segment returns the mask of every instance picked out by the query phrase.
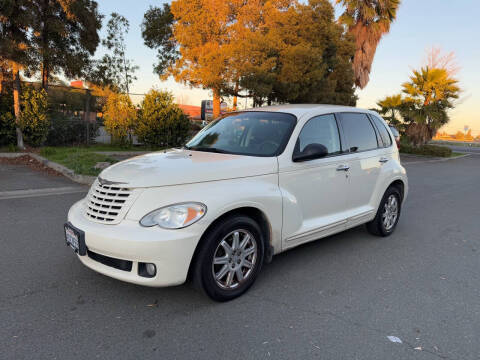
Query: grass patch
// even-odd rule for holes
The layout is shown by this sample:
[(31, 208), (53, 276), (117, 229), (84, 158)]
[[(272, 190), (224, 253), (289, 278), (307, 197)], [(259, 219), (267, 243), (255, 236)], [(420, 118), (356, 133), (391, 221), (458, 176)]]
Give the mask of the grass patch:
[(45, 147), (40, 150), (40, 155), (54, 162), (61, 164), (74, 171), (78, 174), (96, 176), (102, 171), (93, 167), (99, 162), (107, 162), (114, 163), (118, 161), (105, 155), (95, 153), (94, 151), (102, 151), (97, 149), (93, 150), (92, 147)]
[(465, 153), (456, 152), (452, 152), (451, 157), (457, 157), (465, 155)]
[(452, 150), (448, 147), (432, 145), (425, 145), (418, 147), (414, 147), (410, 145), (401, 144), (400, 148), (400, 152), (402, 153), (420, 155), (436, 157), (452, 157)]
[[(84, 145), (76, 146), (74, 147), (81, 150), (92, 151), (108, 151), (123, 152), (123, 151), (127, 152), (138, 151), (152, 151), (161, 150), (164, 148), (153, 148), (145, 146), (126, 146), (128, 147), (118, 145), (110, 144), (94, 144), (90, 145)], [(59, 147), (50, 147), (56, 149), (71, 149), (71, 146), (63, 146)]]

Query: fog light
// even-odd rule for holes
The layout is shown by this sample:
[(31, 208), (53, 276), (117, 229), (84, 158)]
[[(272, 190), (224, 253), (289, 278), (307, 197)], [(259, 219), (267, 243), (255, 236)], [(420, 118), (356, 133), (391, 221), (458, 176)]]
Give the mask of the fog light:
[(156, 268), (154, 264), (150, 263), (147, 263), (146, 266), (146, 271), (148, 275), (153, 276), (154, 276), (156, 272)]
[(154, 277), (156, 274), (156, 268), (155, 264), (151, 263), (139, 263), (138, 270), (138, 274), (143, 277)]

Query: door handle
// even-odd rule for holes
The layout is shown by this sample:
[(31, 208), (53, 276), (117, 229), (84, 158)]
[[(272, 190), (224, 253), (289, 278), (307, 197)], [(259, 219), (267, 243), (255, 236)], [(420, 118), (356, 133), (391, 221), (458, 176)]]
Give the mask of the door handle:
[(336, 169), (338, 171), (347, 171), (349, 170), (349, 166), (345, 164), (341, 164), (343, 165), (339, 165)]
[(379, 160), (380, 163), (385, 163), (389, 161), (390, 160), (386, 157), (381, 157)]

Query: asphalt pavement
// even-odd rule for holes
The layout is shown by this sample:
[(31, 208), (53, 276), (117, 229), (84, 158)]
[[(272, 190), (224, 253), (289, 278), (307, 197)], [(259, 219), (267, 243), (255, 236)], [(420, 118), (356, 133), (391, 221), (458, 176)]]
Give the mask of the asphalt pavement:
[[(305, 245), (275, 257), (272, 263), (266, 266), (251, 290), (242, 297), (227, 303), (215, 303), (186, 285), (169, 288), (148, 288), (125, 283), (98, 274), (83, 266), (63, 241), (63, 226), (69, 206), (84, 196), (86, 190), (65, 179), (41, 176), (41, 181), (29, 169), (0, 167), (0, 233), (0, 359), (369, 359), (478, 359), (480, 352), (480, 190), (480, 156), (471, 156), (446, 161), (406, 162), (410, 183), (410, 192), (396, 232), (389, 238), (372, 237), (361, 227)], [(30, 196), (28, 192), (6, 197), (8, 191), (31, 191), (56, 188), (72, 188), (71, 192)]]

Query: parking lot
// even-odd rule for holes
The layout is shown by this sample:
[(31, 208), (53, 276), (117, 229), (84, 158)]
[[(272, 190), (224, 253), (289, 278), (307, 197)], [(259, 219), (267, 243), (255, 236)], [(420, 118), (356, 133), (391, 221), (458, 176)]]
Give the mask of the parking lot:
[(480, 349), (480, 155), (470, 154), (465, 157), (445, 161), (427, 160), (416, 157), (405, 158), (410, 184), (410, 192), (397, 230), (391, 237), (383, 239), (371, 236), (361, 227), (302, 246), (274, 258), (248, 293), (230, 303), (215, 303), (186, 285), (164, 289), (147, 288), (121, 282), (98, 274), (84, 267), (64, 242), (63, 227), (69, 207), (85, 195), (87, 189), (68, 180), (14, 165), (0, 165), (0, 359), (298, 359), (479, 359)]

